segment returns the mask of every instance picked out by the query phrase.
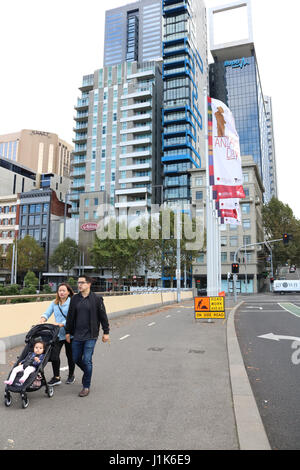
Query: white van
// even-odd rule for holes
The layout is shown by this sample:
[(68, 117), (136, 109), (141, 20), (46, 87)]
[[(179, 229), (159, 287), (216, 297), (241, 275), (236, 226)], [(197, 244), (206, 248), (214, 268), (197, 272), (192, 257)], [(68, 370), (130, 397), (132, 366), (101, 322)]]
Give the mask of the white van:
[(273, 284), (273, 292), (282, 294), (292, 292), (300, 292), (300, 280), (275, 280)]

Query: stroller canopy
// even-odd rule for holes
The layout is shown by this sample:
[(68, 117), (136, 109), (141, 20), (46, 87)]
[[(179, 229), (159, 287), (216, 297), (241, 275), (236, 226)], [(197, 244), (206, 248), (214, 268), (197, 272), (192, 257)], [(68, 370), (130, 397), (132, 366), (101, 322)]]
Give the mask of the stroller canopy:
[(29, 332), (27, 334), (25, 339), (25, 343), (33, 343), (33, 341), (40, 340), (44, 341), (46, 344), (50, 344), (54, 343), (58, 336), (60, 328), (59, 326), (51, 324), (41, 324), (39, 325), (33, 326)]

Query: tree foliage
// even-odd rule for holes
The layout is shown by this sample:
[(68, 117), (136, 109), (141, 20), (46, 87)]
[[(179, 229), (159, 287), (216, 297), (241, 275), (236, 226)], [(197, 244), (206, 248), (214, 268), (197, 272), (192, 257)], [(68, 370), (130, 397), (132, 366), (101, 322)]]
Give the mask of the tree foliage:
[(273, 197), (269, 203), (263, 207), (262, 213), (264, 226), (267, 240), (278, 239), (282, 238), (284, 233), (288, 233), (292, 238), (288, 245), (284, 245), (283, 242), (279, 242), (272, 244), (273, 257), (274, 273), (279, 266), (287, 263), (299, 265), (300, 261), (300, 221), (295, 217), (291, 208), (286, 204)]
[(66, 238), (63, 242), (60, 243), (54, 251), (49, 261), (51, 266), (56, 268), (60, 268), (69, 275), (69, 273), (76, 263), (78, 258), (79, 249), (76, 242), (70, 238)]
[[(17, 269), (18, 273), (23, 273), (29, 271), (39, 271), (43, 269), (45, 265), (45, 255), (44, 250), (38, 243), (35, 239), (27, 235), (27, 236), (17, 242)], [(9, 270), (11, 268), (13, 253), (13, 245), (10, 245), (7, 251), (6, 262), (6, 266)]]

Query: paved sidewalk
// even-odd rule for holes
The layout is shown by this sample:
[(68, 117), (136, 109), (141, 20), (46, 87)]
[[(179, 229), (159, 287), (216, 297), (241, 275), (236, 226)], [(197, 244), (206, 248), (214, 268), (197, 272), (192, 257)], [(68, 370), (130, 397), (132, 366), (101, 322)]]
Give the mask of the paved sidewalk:
[[(210, 323), (194, 319), (192, 301), (185, 301), (178, 305), (167, 306), (150, 312), (119, 316), (115, 314), (110, 318), (112, 345), (97, 344), (94, 359), (93, 385), (89, 397), (81, 399), (76, 396), (80, 388), (81, 373), (77, 370), (77, 380), (75, 384), (56, 387), (54, 397), (49, 400), (42, 390), (29, 395), (30, 405), (25, 411), (20, 408), (19, 397), (14, 397), (11, 408), (0, 407), (0, 448), (31, 449), (113, 449), (135, 450), (154, 449), (227, 450), (270, 449), (268, 441), (260, 418), (243, 363), (234, 329), (234, 313), (239, 304), (234, 307), (232, 301), (226, 301), (227, 320), (215, 320)], [(0, 365), (0, 384), (12, 365)], [(14, 361), (19, 347), (8, 352), (8, 361)], [(46, 367), (46, 376), (51, 377), (51, 365)], [(62, 353), (62, 369), (67, 364)], [(68, 372), (62, 371), (63, 379)]]

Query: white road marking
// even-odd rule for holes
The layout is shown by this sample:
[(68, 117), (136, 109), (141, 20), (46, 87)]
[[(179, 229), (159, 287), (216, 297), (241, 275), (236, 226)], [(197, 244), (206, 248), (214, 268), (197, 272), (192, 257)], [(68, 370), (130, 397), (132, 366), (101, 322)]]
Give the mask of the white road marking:
[(129, 337), (130, 337), (129, 333), (128, 335), (126, 335), (122, 337), (119, 339), (120, 341), (125, 339)]
[(60, 371), (65, 371), (69, 369), (67, 365), (66, 367), (62, 367), (61, 366)]
[(171, 316), (172, 315), (167, 315), (166, 318), (170, 318)]
[(150, 326), (148, 327), (155, 325), (156, 323), (157, 322), (153, 322), (147, 325)]

